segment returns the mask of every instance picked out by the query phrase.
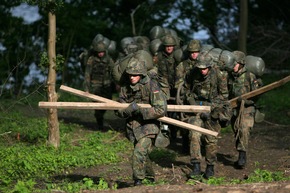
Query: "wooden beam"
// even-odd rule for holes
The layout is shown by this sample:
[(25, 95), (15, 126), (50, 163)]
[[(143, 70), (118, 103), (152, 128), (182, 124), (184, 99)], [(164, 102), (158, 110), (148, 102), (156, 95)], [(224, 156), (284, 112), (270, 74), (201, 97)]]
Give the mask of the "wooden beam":
[[(39, 107), (44, 108), (49, 108), (70, 109), (87, 109), (108, 110), (116, 110), (128, 107), (130, 103), (114, 103), (110, 102), (106, 103), (88, 102), (39, 102)], [(168, 111), (177, 112), (204, 112), (209, 111), (209, 106), (202, 106), (182, 105), (167, 105)], [(137, 105), (141, 108), (151, 108), (151, 104), (139, 104)]]
[[(53, 102), (55, 103), (47, 102), (39, 102), (39, 107), (42, 108), (57, 108), (61, 107), (64, 109), (96, 109), (96, 107), (100, 107), (97, 109), (110, 110), (116, 110), (121, 108), (125, 108), (130, 104), (126, 103), (112, 103), (114, 102), (106, 103), (90, 103), (89, 105), (84, 103), (66, 102)], [(217, 132), (209, 130), (187, 123), (174, 119), (165, 116), (158, 119), (159, 121), (174, 125), (183, 128), (195, 131), (200, 132), (207, 135), (217, 136), (218, 134)], [(61, 104), (67, 104), (63, 106)], [(79, 104), (81, 106), (79, 106), (75, 104)]]
[[(206, 135), (209, 135), (217, 137), (218, 136), (218, 132), (213, 131), (197, 126), (187, 123), (177, 120), (167, 117), (163, 116), (165, 117), (162, 117), (158, 118), (158, 121), (164, 122), (168, 124), (170, 124), (183, 128), (190, 130), (196, 131)], [(119, 103), (118, 102), (101, 97), (95, 96), (91, 96), (94, 97), (96, 100), (97, 98), (99, 102), (105, 102), (115, 104)], [(71, 88), (67, 87), (61, 87), (63, 88), (61, 89), (66, 88), (64, 89), (69, 88), (69, 90), (73, 91)], [(81, 96), (83, 96), (83, 92), (81, 95), (79, 91), (78, 94)], [(87, 97), (88, 96), (92, 94), (86, 93)], [(41, 104), (42, 104), (42, 102), (38, 103)], [(75, 94), (77, 93), (72, 93)]]
[[(100, 102), (114, 104), (121, 104), (117, 102), (106, 98), (102, 97), (86, 92), (69, 87), (62, 85), (61, 84), (60, 90), (68, 92), (75, 95), (87, 98)], [(189, 105), (167, 105), (167, 111), (172, 112), (210, 112), (210, 106)], [(137, 104), (142, 108), (150, 108), (150, 105), (148, 104)], [(100, 108), (102, 107), (97, 107), (96, 105), (96, 108)], [(64, 105), (66, 104), (61, 104)]]
[(272, 83), (255, 90), (252, 91), (244, 94), (238, 97), (232, 98), (234, 99), (229, 100), (230, 103), (232, 108), (238, 107), (237, 106), (237, 101), (239, 97), (242, 97), (244, 99), (248, 99), (253, 97), (264, 93), (273, 89), (281, 86), (290, 81), (290, 75), (278, 81), (276, 81)]

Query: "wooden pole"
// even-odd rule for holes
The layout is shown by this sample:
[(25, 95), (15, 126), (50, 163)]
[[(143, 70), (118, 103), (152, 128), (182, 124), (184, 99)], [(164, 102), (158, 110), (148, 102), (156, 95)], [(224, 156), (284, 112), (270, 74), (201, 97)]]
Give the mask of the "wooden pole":
[[(90, 109), (109, 110), (117, 110), (121, 108), (125, 108), (130, 104), (126, 103), (122, 103), (114, 104), (112, 102), (108, 103), (90, 103), (86, 104), (86, 103), (66, 102), (58, 102), (54, 103), (48, 102), (39, 102), (39, 107), (42, 108), (54, 108), (73, 109)], [(174, 119), (165, 116), (158, 119), (159, 121), (170, 124), (187, 129), (196, 131), (209, 135), (217, 136), (218, 133), (213, 131), (209, 130), (190, 124)]]
[(290, 81), (290, 75), (278, 81), (276, 81), (270, 84), (260, 88), (244, 94), (238, 97), (232, 98), (234, 99), (229, 100), (230, 103), (232, 108), (238, 107), (237, 106), (237, 101), (239, 97), (242, 97), (244, 99), (252, 98), (253, 97), (264, 93), (273, 89), (281, 86)]
[[(107, 110), (116, 110), (128, 107), (130, 103), (114, 103), (110, 102), (106, 103), (88, 102), (39, 102), (39, 107), (44, 108), (48, 108), (69, 109), (86, 109)], [(208, 108), (202, 108), (206, 106), (195, 106), (195, 107), (191, 105), (168, 105), (168, 110), (166, 111), (179, 112), (206, 112)], [(141, 108), (151, 108), (151, 104), (139, 104), (137, 105)]]
[[(68, 92), (73, 94), (79, 96), (91, 99), (96, 101), (105, 103), (114, 104), (120, 105), (120, 103), (117, 102), (109, 99), (92, 94), (69, 87), (62, 85), (61, 84), (60, 90)], [(210, 106), (189, 105), (167, 105), (167, 111), (172, 112), (210, 112)], [(65, 105), (71, 105), (69, 104), (63, 104), (65, 103), (60, 104), (54, 103), (56, 104), (44, 104), (44, 103), (41, 105), (56, 105), (59, 107), (65, 107)], [(152, 105), (146, 104), (137, 104), (142, 108), (150, 108), (151, 106)], [(101, 106), (97, 107), (99, 105), (95, 105), (96, 109), (101, 108), (103, 108)], [(80, 104), (75, 104), (78, 105), (79, 105), (79, 107), (83, 106)], [(92, 109), (93, 104), (90, 108), (88, 105), (88, 108)], [(125, 108), (122, 106), (120, 106), (120, 108)], [(128, 106), (125, 104), (121, 104), (121, 105), (125, 105)], [(111, 107), (109, 108), (113, 108), (115, 107)], [(112, 109), (108, 109), (108, 110), (112, 110)], [(113, 110), (117, 110), (115, 109), (113, 109)]]
[[(196, 131), (206, 135), (218, 136), (218, 132), (213, 131), (197, 126), (187, 123), (177, 120), (167, 117), (163, 116), (165, 117), (162, 117), (158, 118), (158, 121), (164, 122), (170, 124), (183, 128), (190, 130)], [(98, 98), (98, 101), (106, 103), (117, 104), (121, 104), (117, 102), (112, 100), (101, 97), (96, 96), (93, 98)], [(42, 106), (43, 102), (40, 102), (39, 104), (41, 108)], [(90, 96), (88, 95), (92, 95), (88, 93), (85, 93), (85, 95)], [(82, 94), (79, 96), (83, 96)], [(63, 86), (62, 88), (64, 88)], [(76, 92), (75, 94), (77, 94)], [(78, 94), (80, 94), (79, 92)]]

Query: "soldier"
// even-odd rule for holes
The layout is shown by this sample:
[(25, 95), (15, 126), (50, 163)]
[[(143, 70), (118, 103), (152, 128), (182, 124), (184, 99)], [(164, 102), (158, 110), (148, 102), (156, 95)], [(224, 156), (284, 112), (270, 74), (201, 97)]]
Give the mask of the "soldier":
[[(254, 127), (255, 104), (254, 100), (243, 99), (240, 97), (238, 101), (239, 105), (234, 109), (233, 114), (232, 120), (231, 122), (233, 130), (235, 134), (236, 144), (236, 148), (239, 153), (238, 159), (235, 163), (236, 168), (241, 169), (245, 167), (247, 160), (246, 153), (248, 149), (248, 143), (250, 135), (250, 130)], [(256, 77), (253, 73), (249, 72), (245, 67), (245, 54), (240, 51), (234, 51), (233, 53), (235, 57), (235, 64), (232, 73), (229, 73), (229, 95), (230, 99), (240, 96), (248, 92), (250, 92), (262, 86), (262, 81)]]
[[(200, 53), (201, 45), (199, 40), (191, 40), (188, 45), (187, 48), (187, 56), (188, 58), (178, 64), (176, 68), (175, 89), (176, 87), (177, 90), (180, 85), (181, 87), (184, 82), (184, 79), (187, 72), (188, 72), (195, 67), (199, 53)], [(185, 129), (180, 129), (180, 131), (182, 138), (182, 150), (184, 153), (188, 153), (189, 151), (189, 140), (188, 138), (189, 130)], [(182, 93), (178, 93), (178, 96), (176, 96), (176, 103), (180, 105), (184, 104), (182, 103), (184, 102), (180, 100), (181, 96), (179, 95)], [(183, 114), (181, 114), (181, 119), (183, 116)]]
[(200, 41), (198, 40), (191, 40), (188, 45), (187, 50), (188, 54), (188, 58), (181, 62), (181, 64), (180, 62), (176, 68), (176, 77), (175, 88), (177, 89), (179, 85), (183, 83), (186, 72), (188, 72), (196, 65), (198, 56), (200, 52), (201, 46)]
[[(200, 105), (211, 106), (211, 113), (199, 113), (191, 114), (188, 120), (189, 123), (195, 125), (203, 127), (213, 131), (220, 132), (221, 127), (219, 122), (223, 119), (223, 110), (227, 101), (221, 94), (221, 90), (225, 88), (221, 88), (219, 77), (216, 72), (215, 68), (212, 68), (212, 58), (208, 56), (199, 59), (196, 65), (196, 68), (193, 68), (190, 73), (187, 74), (185, 80), (186, 103), (193, 105)], [(189, 137), (190, 145), (190, 162), (193, 166), (193, 170), (190, 174), (190, 177), (194, 178), (197, 176), (201, 175), (201, 169), (200, 165), (202, 160), (201, 150), (201, 146), (202, 142), (204, 143), (206, 164), (207, 164), (205, 173), (204, 177), (208, 179), (210, 177), (214, 175), (214, 165), (216, 161), (217, 145), (218, 138), (213, 136), (207, 135), (202, 135), (200, 132), (190, 131)]]
[[(111, 73), (114, 63), (110, 56), (107, 54), (105, 45), (103, 42), (99, 42), (95, 44), (94, 43), (92, 54), (89, 58), (85, 69), (85, 73), (84, 90), (87, 92), (110, 99), (112, 98), (112, 93), (113, 83)], [(97, 129), (103, 130), (104, 126), (103, 122), (104, 118), (105, 110), (95, 110), (95, 114), (94, 115), (96, 119), (97, 123)]]
[[(147, 69), (144, 61), (141, 61), (133, 57), (129, 62), (126, 71), (128, 78), (129, 84), (121, 87), (119, 102), (124, 103), (131, 103), (127, 108), (116, 111), (116, 115), (122, 118), (126, 118), (126, 131), (128, 139), (134, 144), (133, 159), (132, 166), (133, 172), (134, 186), (142, 185), (142, 180), (147, 179), (154, 183), (154, 173), (149, 155), (156, 137), (159, 132), (158, 124), (159, 124), (158, 118), (164, 116), (167, 110), (167, 104), (166, 99), (156, 80), (150, 78), (147, 74)], [(136, 103), (151, 104), (152, 108), (140, 109)]]
[[(166, 35), (162, 37), (162, 44), (163, 50), (162, 50), (157, 53), (155, 67), (156, 65), (157, 71), (158, 80), (161, 86), (162, 91), (164, 92), (167, 98), (167, 103), (170, 104), (175, 104), (175, 99), (176, 93), (176, 89), (174, 88), (175, 82), (175, 77), (176, 61), (174, 57), (174, 51), (176, 44), (175, 38), (171, 35)], [(174, 125), (170, 127), (171, 139), (176, 139), (177, 129)], [(172, 118), (176, 118), (177, 114), (175, 113), (169, 113), (168, 116)], [(164, 125), (162, 126), (166, 127), (168, 126)]]

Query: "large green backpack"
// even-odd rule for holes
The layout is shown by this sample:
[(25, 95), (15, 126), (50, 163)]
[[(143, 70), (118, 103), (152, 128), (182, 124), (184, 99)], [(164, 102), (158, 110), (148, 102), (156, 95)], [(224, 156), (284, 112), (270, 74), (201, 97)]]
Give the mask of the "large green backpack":
[(261, 77), (264, 73), (265, 67), (265, 63), (262, 58), (256, 56), (248, 55), (247, 54), (245, 61), (245, 66), (247, 70), (251, 72), (257, 76)]
[(125, 57), (121, 59), (116, 62), (114, 67), (112, 71), (112, 76), (114, 80), (117, 84), (122, 85), (126, 82), (125, 73), (124, 73), (127, 66), (130, 61), (133, 57), (136, 58), (141, 61), (144, 61), (148, 71), (152, 70), (153, 68), (153, 59), (151, 55), (148, 51), (143, 50), (139, 50), (134, 53), (130, 54)]

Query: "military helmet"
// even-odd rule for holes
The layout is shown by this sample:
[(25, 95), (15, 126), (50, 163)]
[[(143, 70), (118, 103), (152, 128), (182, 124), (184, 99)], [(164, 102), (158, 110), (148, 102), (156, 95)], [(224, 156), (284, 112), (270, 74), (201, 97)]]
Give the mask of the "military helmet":
[(191, 40), (188, 45), (187, 50), (190, 52), (199, 52), (201, 48), (201, 45), (199, 40)]
[(245, 58), (246, 58), (245, 54), (241, 51), (234, 51), (232, 52), (234, 56), (236, 62), (244, 65), (245, 63)]
[(141, 75), (145, 76), (147, 73), (147, 68), (145, 64), (145, 61), (138, 60), (137, 58), (132, 57), (129, 61), (127, 66), (126, 69), (126, 73), (132, 75)]
[(208, 55), (204, 56), (199, 57), (196, 65), (197, 68), (207, 68), (212, 66), (212, 61), (213, 59)]
[(165, 46), (175, 46), (176, 45), (176, 41), (175, 41), (174, 37), (168, 34), (169, 35), (165, 35), (162, 39), (162, 44)]
[(99, 52), (105, 52), (106, 51), (106, 47), (104, 43), (102, 42), (97, 42), (97, 43), (93, 45), (93, 47), (94, 51)]

